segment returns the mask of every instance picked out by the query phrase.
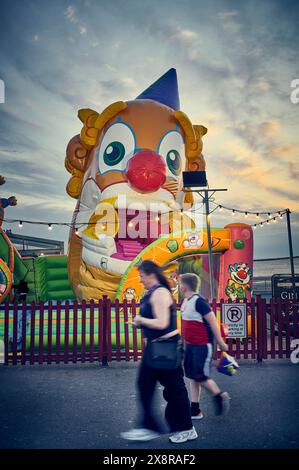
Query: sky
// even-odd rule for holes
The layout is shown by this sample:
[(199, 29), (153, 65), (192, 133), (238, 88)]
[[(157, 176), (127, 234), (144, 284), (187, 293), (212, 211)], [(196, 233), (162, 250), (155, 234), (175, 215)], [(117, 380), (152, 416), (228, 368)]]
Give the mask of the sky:
[[(291, 102), (291, 82), (299, 76), (299, 2), (272, 1), (130, 0), (51, 0), (0, 0), (0, 77), (5, 83), (5, 103), (0, 104), (0, 173), (6, 177), (6, 185), (1, 187), (1, 197), (16, 194), (18, 206), (6, 209), (6, 218), (69, 222), (76, 202), (67, 195), (65, 189), (69, 176), (64, 167), (65, 150), (69, 139), (80, 132), (81, 124), (77, 117), (77, 109), (89, 107), (99, 112), (114, 101), (132, 99), (171, 67), (175, 67), (178, 75), (181, 108), (194, 123), (208, 127), (203, 149), (210, 187), (228, 188), (228, 192), (217, 195), (215, 202), (237, 209), (256, 211), (274, 211), (290, 207), (295, 255), (299, 255), (299, 105)], [(274, 224), (255, 230), (255, 258), (289, 256), (285, 218)], [(3, 224), (14, 232), (68, 241), (68, 228), (57, 227), (51, 232), (43, 226)], [(215, 211), (212, 217), (212, 226), (219, 227), (234, 221), (256, 223), (256, 218)]]

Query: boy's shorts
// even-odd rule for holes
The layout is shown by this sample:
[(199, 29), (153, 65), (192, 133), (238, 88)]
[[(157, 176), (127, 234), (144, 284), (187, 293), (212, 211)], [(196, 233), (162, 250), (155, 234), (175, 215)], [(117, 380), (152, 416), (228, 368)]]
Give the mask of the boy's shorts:
[(185, 376), (190, 379), (200, 382), (206, 381), (210, 377), (211, 369), (211, 364), (213, 353), (213, 347), (211, 343), (206, 344), (208, 345), (193, 345), (187, 344), (185, 345), (184, 364)]

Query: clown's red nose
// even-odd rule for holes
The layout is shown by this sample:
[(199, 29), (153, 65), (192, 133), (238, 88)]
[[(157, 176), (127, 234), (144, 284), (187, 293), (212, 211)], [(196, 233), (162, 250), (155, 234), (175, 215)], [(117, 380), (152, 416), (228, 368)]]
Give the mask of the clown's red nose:
[(128, 161), (126, 172), (128, 183), (133, 189), (141, 193), (148, 193), (157, 191), (164, 183), (166, 179), (166, 165), (162, 157), (158, 154), (149, 150), (144, 150), (137, 153), (137, 154)]
[(245, 279), (247, 276), (247, 274), (245, 270), (239, 270), (238, 272), (237, 270), (238, 277), (241, 279)]

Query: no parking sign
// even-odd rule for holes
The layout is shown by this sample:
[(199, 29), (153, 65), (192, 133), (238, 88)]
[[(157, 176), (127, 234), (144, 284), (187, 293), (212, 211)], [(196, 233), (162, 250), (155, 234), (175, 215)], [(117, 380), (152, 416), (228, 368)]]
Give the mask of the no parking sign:
[(227, 324), (228, 328), (228, 338), (243, 338), (247, 336), (246, 329), (246, 323), (247, 325), (246, 318), (247, 314), (246, 309), (246, 304), (222, 304), (222, 323)]

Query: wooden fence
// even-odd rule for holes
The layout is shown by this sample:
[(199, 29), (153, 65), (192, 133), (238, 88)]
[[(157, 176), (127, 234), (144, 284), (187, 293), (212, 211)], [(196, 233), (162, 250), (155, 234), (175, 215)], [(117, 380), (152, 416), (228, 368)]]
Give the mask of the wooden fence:
[[(144, 345), (142, 331), (130, 325), (139, 309), (139, 305), (134, 303), (120, 302), (111, 303), (109, 299), (105, 298), (97, 302), (70, 302), (18, 304), (4, 304), (0, 306), (0, 337), (4, 342), (3, 364), (65, 363), (90, 362), (98, 361), (105, 366), (112, 360), (121, 361), (136, 361), (141, 357)], [(290, 358), (293, 339), (299, 339), (298, 319), (299, 315), (299, 304), (272, 299), (268, 301), (258, 297), (247, 304), (247, 334), (245, 338), (228, 339), (229, 353), (237, 358), (262, 360), (269, 358)], [(210, 303), (219, 317), (223, 301)], [(178, 323), (180, 326), (180, 305), (177, 306)], [(216, 352), (215, 357), (220, 353)]]

